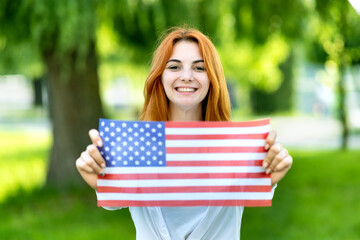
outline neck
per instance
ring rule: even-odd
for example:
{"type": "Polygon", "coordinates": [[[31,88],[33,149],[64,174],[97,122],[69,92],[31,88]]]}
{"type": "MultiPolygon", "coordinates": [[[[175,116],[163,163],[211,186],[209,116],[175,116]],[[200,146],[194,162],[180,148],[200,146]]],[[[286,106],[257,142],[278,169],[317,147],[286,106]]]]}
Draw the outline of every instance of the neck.
{"type": "Polygon", "coordinates": [[[202,110],[201,103],[196,109],[192,109],[186,110],[180,109],[170,104],[169,109],[170,113],[169,117],[169,121],[203,121],[202,114],[202,110]]]}

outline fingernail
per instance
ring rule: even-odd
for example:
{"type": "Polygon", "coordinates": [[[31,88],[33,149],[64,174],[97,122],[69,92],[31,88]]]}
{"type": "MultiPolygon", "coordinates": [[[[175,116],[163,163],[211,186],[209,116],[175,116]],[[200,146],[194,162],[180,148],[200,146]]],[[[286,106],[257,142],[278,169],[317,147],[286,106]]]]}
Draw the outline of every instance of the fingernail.
{"type": "Polygon", "coordinates": [[[101,165],[102,168],[105,168],[106,166],[105,162],[104,164],[103,162],[101,165]]]}
{"type": "Polygon", "coordinates": [[[268,163],[264,161],[263,164],[263,168],[265,168],[266,169],[268,165],[268,163]]]}
{"type": "Polygon", "coordinates": [[[100,141],[97,141],[97,143],[98,147],[102,147],[102,141],[98,140],[100,141]]]}
{"type": "Polygon", "coordinates": [[[267,168],[269,169],[266,169],[266,174],[269,174],[271,170],[272,169],[267,168]]]}
{"type": "Polygon", "coordinates": [[[98,174],[103,177],[105,176],[105,173],[102,171],[98,174]]]}
{"type": "Polygon", "coordinates": [[[264,148],[266,149],[264,150],[268,150],[269,148],[269,144],[266,144],[264,148]]]}

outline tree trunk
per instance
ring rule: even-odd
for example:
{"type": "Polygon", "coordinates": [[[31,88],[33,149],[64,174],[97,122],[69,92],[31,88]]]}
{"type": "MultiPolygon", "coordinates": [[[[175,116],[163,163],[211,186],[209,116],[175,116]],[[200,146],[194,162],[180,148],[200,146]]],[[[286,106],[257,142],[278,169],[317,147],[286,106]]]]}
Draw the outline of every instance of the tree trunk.
{"type": "Polygon", "coordinates": [[[32,80],[32,81],[34,93],[34,100],[33,105],[36,107],[43,107],[44,103],[43,98],[43,79],[42,77],[38,77],[32,80]]]}
{"type": "Polygon", "coordinates": [[[345,151],[348,147],[349,128],[347,118],[346,94],[345,79],[345,67],[343,63],[341,63],[339,67],[339,78],[340,78],[338,82],[339,102],[339,119],[342,126],[342,130],[341,147],[345,151]]]}
{"type": "Polygon", "coordinates": [[[88,131],[92,128],[98,128],[98,118],[103,116],[102,108],[99,91],[99,81],[97,71],[97,60],[94,43],[91,43],[85,62],[85,67],[82,68],[76,67],[76,53],[72,53],[68,63],[60,60],[54,52],[44,54],[48,73],[48,88],[49,96],[50,116],[52,121],[53,143],[50,155],[49,167],[47,173],[47,180],[46,184],[61,189],[66,189],[72,186],[82,185],[83,182],[75,167],[75,161],[90,142],[88,135],[88,131]],[[66,77],[61,77],[64,71],[66,69],[66,77]]]}
{"type": "Polygon", "coordinates": [[[341,20],[339,24],[341,24],[340,30],[344,43],[344,48],[341,52],[339,58],[339,65],[338,69],[339,73],[338,90],[339,94],[339,117],[342,127],[342,132],[341,147],[343,150],[347,150],[348,146],[349,128],[348,124],[347,115],[346,96],[347,98],[346,89],[345,69],[346,65],[345,58],[345,54],[347,43],[346,36],[347,20],[346,16],[347,10],[347,4],[343,4],[341,8],[341,20]]]}

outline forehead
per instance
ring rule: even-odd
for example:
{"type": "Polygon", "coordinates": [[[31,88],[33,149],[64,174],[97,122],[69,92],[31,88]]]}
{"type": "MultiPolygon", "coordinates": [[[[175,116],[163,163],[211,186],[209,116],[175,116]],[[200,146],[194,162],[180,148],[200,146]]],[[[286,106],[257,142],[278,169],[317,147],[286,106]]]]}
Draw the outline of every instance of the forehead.
{"type": "Polygon", "coordinates": [[[185,59],[183,60],[190,59],[197,60],[202,59],[202,55],[200,51],[200,49],[197,43],[192,41],[180,41],[174,44],[172,53],[170,57],[170,59],[174,58],[179,59],[185,59]]]}

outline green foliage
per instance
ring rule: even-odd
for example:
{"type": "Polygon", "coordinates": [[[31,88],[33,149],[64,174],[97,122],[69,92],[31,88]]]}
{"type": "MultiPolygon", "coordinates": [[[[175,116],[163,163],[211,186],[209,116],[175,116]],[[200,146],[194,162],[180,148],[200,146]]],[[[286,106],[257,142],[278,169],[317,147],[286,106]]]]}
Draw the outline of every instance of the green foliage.
{"type": "Polygon", "coordinates": [[[64,66],[63,71],[70,67],[66,65],[69,60],[75,54],[77,58],[77,64],[81,67],[84,63],[89,49],[89,45],[94,41],[97,18],[95,9],[97,4],[96,0],[87,1],[83,0],[79,1],[70,1],[42,0],[30,1],[20,0],[12,1],[2,0],[0,11],[0,20],[2,24],[0,31],[0,52],[5,54],[6,58],[0,61],[4,65],[3,69],[11,68],[22,73],[29,73],[29,75],[38,76],[43,74],[43,68],[39,74],[39,67],[32,70],[31,67],[34,61],[38,65],[42,63],[42,58],[55,52],[58,58],[64,62],[64,66]],[[23,67],[24,62],[30,63],[30,70],[23,67]],[[19,51],[18,46],[23,47],[23,51],[19,51]]]}
{"type": "Polygon", "coordinates": [[[354,64],[360,62],[360,30],[359,28],[360,20],[359,16],[346,0],[337,1],[317,0],[315,5],[311,6],[310,11],[313,11],[309,18],[307,28],[308,28],[306,32],[309,37],[310,43],[308,43],[310,56],[312,56],[312,59],[323,63],[327,60],[331,60],[337,62],[342,61],[346,64],[354,64]],[[328,57],[324,60],[324,54],[328,57]]]}
{"type": "MultiPolygon", "coordinates": [[[[242,1],[228,0],[219,2],[214,0],[178,1],[152,0],[122,1],[64,1],[60,3],[54,0],[13,1],[3,0],[1,4],[0,17],[2,24],[0,31],[0,50],[15,49],[16,43],[30,40],[28,47],[36,51],[28,56],[37,56],[36,49],[40,49],[42,54],[54,50],[60,58],[66,58],[68,53],[75,51],[79,59],[85,57],[90,43],[95,39],[101,56],[108,37],[112,39],[113,48],[107,48],[107,55],[113,55],[117,52],[123,52],[121,61],[133,61],[145,65],[149,63],[156,41],[164,30],[171,26],[188,24],[201,29],[213,39],[222,53],[226,72],[231,78],[265,92],[274,92],[279,88],[283,80],[283,75],[279,67],[289,53],[293,41],[314,39],[306,42],[313,59],[325,60],[324,54],[333,55],[344,45],[341,35],[336,34],[341,25],[340,12],[342,8],[349,12],[345,34],[348,48],[347,54],[349,61],[355,62],[360,61],[360,51],[357,46],[360,38],[359,21],[355,12],[348,7],[347,1],[332,1],[322,0],[314,1],[242,1]],[[102,36],[105,28],[108,34],[102,36]]],[[[15,55],[13,61],[3,61],[9,63],[2,69],[8,69],[9,65],[18,65],[16,60],[24,57],[15,55]]],[[[6,54],[9,60],[15,51],[6,54]]],[[[34,70],[38,76],[39,67],[34,70]]]]}
{"type": "Polygon", "coordinates": [[[54,0],[38,0],[33,3],[30,19],[31,36],[37,45],[41,46],[42,52],[55,51],[60,53],[65,53],[69,51],[77,50],[79,55],[86,56],[89,43],[94,39],[95,24],[97,19],[95,10],[96,4],[96,0],[87,1],[83,0],[79,1],[63,1],[59,2],[54,0]]]}
{"type": "Polygon", "coordinates": [[[254,46],[251,42],[245,41],[234,43],[230,41],[219,47],[219,50],[226,74],[231,79],[236,79],[236,81],[246,86],[250,84],[256,88],[266,92],[274,92],[279,88],[283,79],[283,75],[279,67],[280,64],[285,61],[289,53],[289,46],[280,36],[273,36],[266,44],[259,46],[254,46]]]}
{"type": "MultiPolygon", "coordinates": [[[[91,40],[96,40],[99,52],[105,62],[117,52],[123,53],[120,61],[134,61],[141,64],[148,64],[157,39],[164,30],[172,26],[187,25],[197,27],[212,38],[223,53],[224,65],[228,77],[245,84],[266,92],[274,92],[281,84],[283,77],[279,66],[286,58],[290,50],[290,44],[289,39],[301,39],[301,28],[305,21],[297,19],[307,11],[301,0],[287,2],[276,0],[263,2],[257,1],[240,1],[228,0],[219,2],[214,0],[188,0],[184,1],[146,0],[129,1],[127,0],[99,2],[95,0],[90,1],[62,1],[60,5],[55,1],[36,0],[31,4],[18,0],[17,4],[21,6],[22,11],[14,15],[8,14],[16,7],[13,2],[4,0],[5,9],[1,18],[5,23],[5,30],[0,35],[7,38],[11,37],[17,41],[29,40],[45,54],[49,51],[55,51],[60,59],[69,57],[68,53],[75,52],[81,61],[81,56],[85,57],[91,40]],[[13,22],[25,29],[26,34],[19,36],[17,31],[13,31],[13,22]],[[106,37],[110,37],[113,47],[102,47],[107,42],[106,37]],[[106,49],[106,56],[102,55],[106,49]]],[[[66,63],[63,68],[66,72],[66,63]]]]}
{"type": "Polygon", "coordinates": [[[219,4],[216,0],[179,1],[143,0],[131,1],[123,0],[121,1],[107,1],[99,6],[99,17],[106,26],[110,26],[112,32],[116,34],[117,42],[121,47],[131,48],[133,54],[127,56],[127,61],[131,60],[143,64],[148,64],[157,41],[162,35],[164,31],[173,26],[183,26],[196,27],[200,29],[211,36],[215,36],[218,29],[219,18],[221,13],[218,9],[219,4]],[[203,7],[205,4],[207,7],[203,7]]]}
{"type": "Polygon", "coordinates": [[[292,109],[293,97],[292,98],[293,81],[292,81],[294,74],[293,68],[294,64],[294,55],[292,52],[287,58],[280,66],[281,71],[283,76],[283,80],[280,86],[276,91],[272,92],[266,91],[260,88],[251,88],[250,93],[250,104],[252,107],[252,111],[256,114],[269,114],[275,112],[283,111],[287,111],[292,109]]]}
{"type": "Polygon", "coordinates": [[[38,49],[29,42],[24,42],[22,43],[18,43],[15,48],[8,45],[12,45],[5,43],[2,47],[0,42],[0,52],[1,56],[0,61],[0,75],[6,75],[17,74],[21,73],[25,75],[31,79],[33,78],[42,76],[44,72],[44,66],[39,55],[38,49]]]}
{"type": "MultiPolygon", "coordinates": [[[[52,52],[62,64],[58,74],[68,73],[72,66],[83,67],[90,44],[95,43],[100,60],[100,77],[106,87],[109,82],[117,78],[129,78],[135,84],[135,88],[141,89],[156,42],[162,32],[172,26],[181,25],[195,26],[211,37],[220,53],[226,76],[237,88],[242,87],[241,103],[249,102],[250,96],[249,92],[258,93],[252,99],[254,110],[257,114],[262,107],[269,112],[279,110],[291,110],[291,105],[281,104],[285,102],[291,103],[291,94],[284,94],[281,101],[274,99],[280,91],[292,91],[292,75],[288,74],[294,67],[286,62],[291,52],[295,54],[294,58],[299,59],[298,53],[305,47],[309,60],[326,64],[327,68],[338,68],[343,64],[355,64],[360,62],[360,36],[359,17],[346,0],[334,1],[325,0],[293,1],[272,0],[268,1],[210,0],[143,0],[75,1],[67,0],[59,2],[54,0],[1,0],[0,5],[0,73],[24,73],[29,76],[36,77],[43,75],[48,69],[43,64],[43,58],[52,52]]],[[[340,70],[331,70],[333,78],[337,80],[340,70]]]]}
{"type": "Polygon", "coordinates": [[[231,28],[230,32],[225,31],[219,48],[222,56],[225,72],[230,79],[235,79],[244,88],[252,93],[258,93],[256,96],[253,94],[250,100],[253,112],[262,114],[282,110],[290,110],[292,106],[284,103],[292,103],[291,98],[291,93],[287,94],[282,94],[283,99],[279,101],[272,96],[278,96],[280,89],[285,93],[285,91],[292,92],[292,83],[293,75],[287,73],[292,72],[293,65],[286,63],[291,52],[294,52],[295,44],[303,39],[303,27],[306,23],[306,18],[302,17],[307,14],[307,5],[302,1],[231,1],[227,10],[227,13],[222,15],[224,24],[221,29],[231,28]]]}
{"type": "Polygon", "coordinates": [[[237,38],[249,38],[257,44],[262,44],[266,43],[267,39],[274,34],[279,34],[287,37],[291,39],[298,39],[302,37],[301,29],[304,24],[304,18],[302,18],[306,13],[306,7],[303,1],[295,0],[297,1],[282,1],[280,0],[264,1],[255,0],[257,1],[232,1],[232,13],[235,19],[235,29],[237,38]]]}

